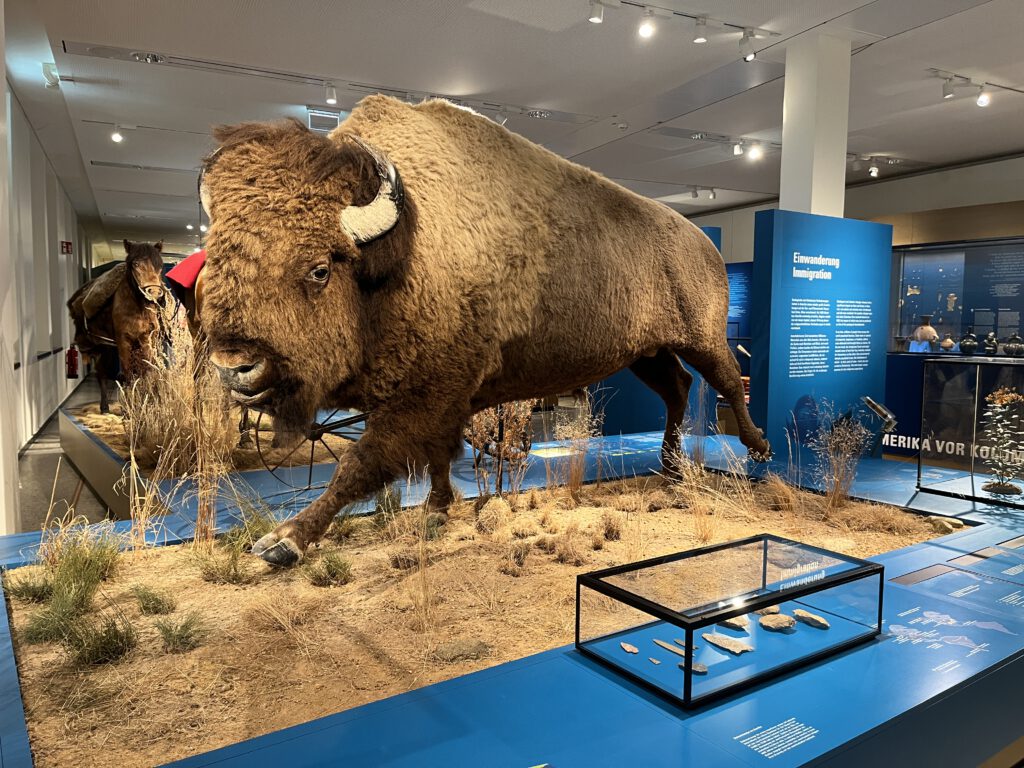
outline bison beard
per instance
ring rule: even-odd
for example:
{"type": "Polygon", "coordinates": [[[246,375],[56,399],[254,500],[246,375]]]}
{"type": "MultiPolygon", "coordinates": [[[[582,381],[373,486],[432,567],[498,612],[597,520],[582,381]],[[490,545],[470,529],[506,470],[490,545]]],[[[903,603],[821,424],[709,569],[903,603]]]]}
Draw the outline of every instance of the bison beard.
{"type": "Polygon", "coordinates": [[[258,542],[253,551],[274,565],[291,565],[321,536],[339,510],[401,475],[430,472],[429,507],[442,518],[453,497],[448,467],[460,449],[462,428],[474,411],[503,402],[549,396],[593,383],[627,367],[660,396],[668,407],[662,457],[665,466],[677,447],[691,379],[678,357],[694,366],[733,407],[743,442],[755,457],[768,456],[769,447],[747,413],[738,365],[726,342],[728,286],[721,256],[702,232],[669,208],[635,194],[502,128],[488,119],[437,100],[412,106],[380,96],[366,98],[329,139],[312,133],[298,123],[241,125],[217,130],[221,147],[205,164],[202,195],[211,218],[201,317],[212,355],[228,386],[244,397],[274,386],[272,412],[285,427],[304,427],[316,407],[351,407],[371,412],[364,435],[342,457],[327,490],[314,503],[258,542]],[[286,374],[295,386],[281,387],[286,374]]]}

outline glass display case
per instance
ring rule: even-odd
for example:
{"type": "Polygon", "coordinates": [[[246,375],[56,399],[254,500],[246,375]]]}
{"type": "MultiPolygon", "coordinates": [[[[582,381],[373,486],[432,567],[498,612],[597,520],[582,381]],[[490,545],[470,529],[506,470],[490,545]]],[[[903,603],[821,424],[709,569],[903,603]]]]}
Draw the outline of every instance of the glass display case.
{"type": "Polygon", "coordinates": [[[881,631],[883,566],[768,534],[583,574],[577,577],[576,647],[580,652],[609,666],[630,679],[685,707],[697,706],[875,638],[881,631]]]}
{"type": "Polygon", "coordinates": [[[893,250],[893,265],[890,352],[908,352],[938,355],[980,354],[1018,356],[1024,351],[1020,344],[1021,314],[1024,310],[1024,239],[1008,238],[936,245],[899,247],[893,250]]]}
{"type": "Polygon", "coordinates": [[[920,442],[918,457],[917,486],[921,491],[963,498],[995,502],[1024,508],[1024,360],[950,357],[924,360],[920,442]]]}

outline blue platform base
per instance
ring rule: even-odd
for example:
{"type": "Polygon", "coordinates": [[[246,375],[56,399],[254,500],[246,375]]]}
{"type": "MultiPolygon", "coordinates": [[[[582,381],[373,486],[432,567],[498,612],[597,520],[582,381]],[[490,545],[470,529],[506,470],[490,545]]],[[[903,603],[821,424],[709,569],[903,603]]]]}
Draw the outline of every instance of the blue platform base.
{"type": "MultiPolygon", "coordinates": [[[[587,766],[702,766],[893,765],[913,762],[911,756],[929,756],[935,766],[974,766],[1024,733],[1024,716],[1018,701],[1024,674],[1024,567],[1017,570],[1024,548],[1016,544],[1024,533],[1024,511],[917,492],[915,465],[866,458],[861,465],[853,491],[858,497],[906,506],[924,513],[958,516],[970,525],[964,531],[875,558],[886,566],[883,637],[808,668],[700,710],[685,712],[567,646],[306,723],[178,762],[179,766],[454,766],[587,766]],[[921,726],[931,722],[957,725],[944,732],[921,726]]],[[[0,767],[17,768],[31,764],[4,605],[0,609],[0,767]]],[[[658,470],[659,433],[601,440],[600,462],[590,461],[589,477],[642,475],[658,470]]],[[[732,438],[711,438],[704,444],[708,465],[727,471],[787,473],[784,464],[749,464],[732,438]]],[[[296,493],[263,472],[242,476],[254,490],[280,502],[283,515],[305,503],[317,492],[296,493]]],[[[32,560],[39,533],[0,538],[0,565],[8,569],[32,560]]],[[[170,543],[191,535],[194,509],[186,492],[172,499],[176,509],[159,540],[170,543]]],[[[465,456],[453,469],[453,479],[468,497],[476,493],[471,467],[465,456]]],[[[526,487],[544,484],[544,458],[537,457],[527,475],[526,487]]],[[[227,498],[218,500],[218,524],[227,526],[238,516],[227,498]]],[[[403,489],[406,503],[420,501],[426,488],[418,483],[403,489]]],[[[536,446],[550,461],[559,445],[536,446]]],[[[799,480],[813,488],[812,472],[805,471],[799,480]]]]}

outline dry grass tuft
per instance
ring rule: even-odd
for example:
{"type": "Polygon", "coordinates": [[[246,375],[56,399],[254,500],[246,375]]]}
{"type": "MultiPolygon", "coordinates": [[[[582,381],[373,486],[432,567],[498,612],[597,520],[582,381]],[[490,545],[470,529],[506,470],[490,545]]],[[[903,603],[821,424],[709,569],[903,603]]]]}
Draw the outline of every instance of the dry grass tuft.
{"type": "Polygon", "coordinates": [[[251,601],[243,614],[245,625],[257,633],[272,634],[282,634],[295,639],[300,635],[300,630],[310,623],[314,614],[320,607],[319,601],[303,600],[293,596],[271,595],[261,595],[251,601]]]}
{"type": "Polygon", "coordinates": [[[554,535],[545,535],[537,538],[534,542],[534,546],[539,550],[552,555],[556,550],[557,544],[557,537],[554,535]]]}
{"type": "Polygon", "coordinates": [[[563,532],[555,537],[554,555],[557,562],[574,566],[579,566],[587,563],[587,548],[590,543],[585,535],[580,530],[578,524],[574,521],[567,526],[563,532]]]}
{"type": "Polygon", "coordinates": [[[758,490],[760,495],[768,509],[790,513],[795,511],[799,502],[796,488],[774,473],[769,473],[765,477],[758,490]]]}
{"type": "Polygon", "coordinates": [[[16,573],[8,574],[4,580],[4,586],[8,594],[24,602],[37,603],[49,602],[53,595],[53,582],[52,575],[47,569],[40,567],[29,567],[20,569],[16,573]]]}
{"type": "Polygon", "coordinates": [[[540,504],[540,496],[536,488],[532,488],[529,493],[528,498],[528,507],[530,510],[534,510],[538,508],[540,504]]]}
{"type": "Polygon", "coordinates": [[[516,539],[526,539],[531,538],[539,534],[539,529],[536,522],[530,518],[523,517],[521,518],[516,518],[512,523],[510,527],[511,536],[516,539]]]}
{"type": "Polygon", "coordinates": [[[616,541],[620,540],[622,536],[623,518],[622,514],[611,510],[608,510],[602,513],[601,520],[601,533],[606,541],[616,541]]]}
{"type": "Polygon", "coordinates": [[[130,590],[137,600],[141,613],[145,615],[159,615],[168,614],[174,611],[176,607],[176,601],[172,595],[163,591],[158,591],[144,585],[133,585],[130,590]]]}
{"type": "Polygon", "coordinates": [[[209,633],[199,613],[191,612],[179,619],[165,619],[156,621],[154,625],[161,637],[163,650],[168,653],[183,653],[194,649],[201,645],[209,633]]]}
{"type": "Polygon", "coordinates": [[[717,527],[717,523],[716,516],[711,509],[704,507],[691,507],[691,517],[694,537],[703,545],[707,545],[713,540],[717,527]]]}
{"type": "Polygon", "coordinates": [[[349,512],[345,511],[334,518],[325,535],[326,538],[337,543],[343,543],[349,539],[355,534],[357,527],[355,521],[349,512]]]}
{"type": "Polygon", "coordinates": [[[503,573],[517,578],[526,572],[528,558],[532,548],[531,543],[527,541],[517,540],[509,543],[506,548],[499,570],[503,573]]]}
{"type": "Polygon", "coordinates": [[[328,552],[313,560],[303,565],[303,574],[310,583],[318,587],[341,586],[348,583],[352,580],[352,564],[338,552],[328,552]]]}
{"type": "Polygon", "coordinates": [[[480,533],[492,534],[499,529],[509,524],[512,519],[512,510],[507,500],[496,495],[487,500],[477,515],[476,528],[480,533]]]}
{"type": "Polygon", "coordinates": [[[135,648],[138,642],[138,632],[124,614],[112,613],[100,618],[97,622],[81,617],[67,623],[61,639],[72,663],[81,666],[99,665],[118,661],[135,648]]]}
{"type": "Polygon", "coordinates": [[[598,551],[603,549],[606,541],[603,534],[603,530],[599,529],[594,529],[590,531],[591,545],[591,550],[598,551]]]}
{"type": "MultiPolygon", "coordinates": [[[[582,498],[582,489],[586,475],[587,457],[592,447],[596,450],[600,449],[600,441],[595,446],[592,439],[601,435],[604,415],[590,389],[582,389],[577,397],[576,408],[556,411],[555,440],[566,443],[569,450],[569,456],[558,461],[553,473],[564,488],[573,502],[580,502],[582,498]]],[[[553,478],[549,477],[549,487],[553,478]]],[[[596,462],[600,465],[599,455],[596,462]]],[[[549,475],[553,474],[549,467],[549,475]]]]}
{"type": "Polygon", "coordinates": [[[257,581],[259,577],[252,567],[249,561],[238,547],[234,547],[218,548],[208,552],[196,551],[194,557],[204,581],[216,584],[242,585],[251,584],[257,581]]]}

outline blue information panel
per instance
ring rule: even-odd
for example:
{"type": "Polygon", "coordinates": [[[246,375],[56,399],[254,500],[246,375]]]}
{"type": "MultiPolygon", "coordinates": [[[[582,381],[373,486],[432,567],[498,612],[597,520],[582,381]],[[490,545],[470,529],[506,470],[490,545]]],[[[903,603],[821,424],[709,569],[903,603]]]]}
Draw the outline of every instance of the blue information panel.
{"type": "Polygon", "coordinates": [[[888,225],[780,210],[769,210],[756,213],[751,325],[753,334],[751,412],[756,423],[764,429],[777,454],[796,438],[802,444],[817,426],[820,408],[826,403],[839,415],[854,405],[865,395],[882,402],[884,395],[892,227],[888,225]]]}

